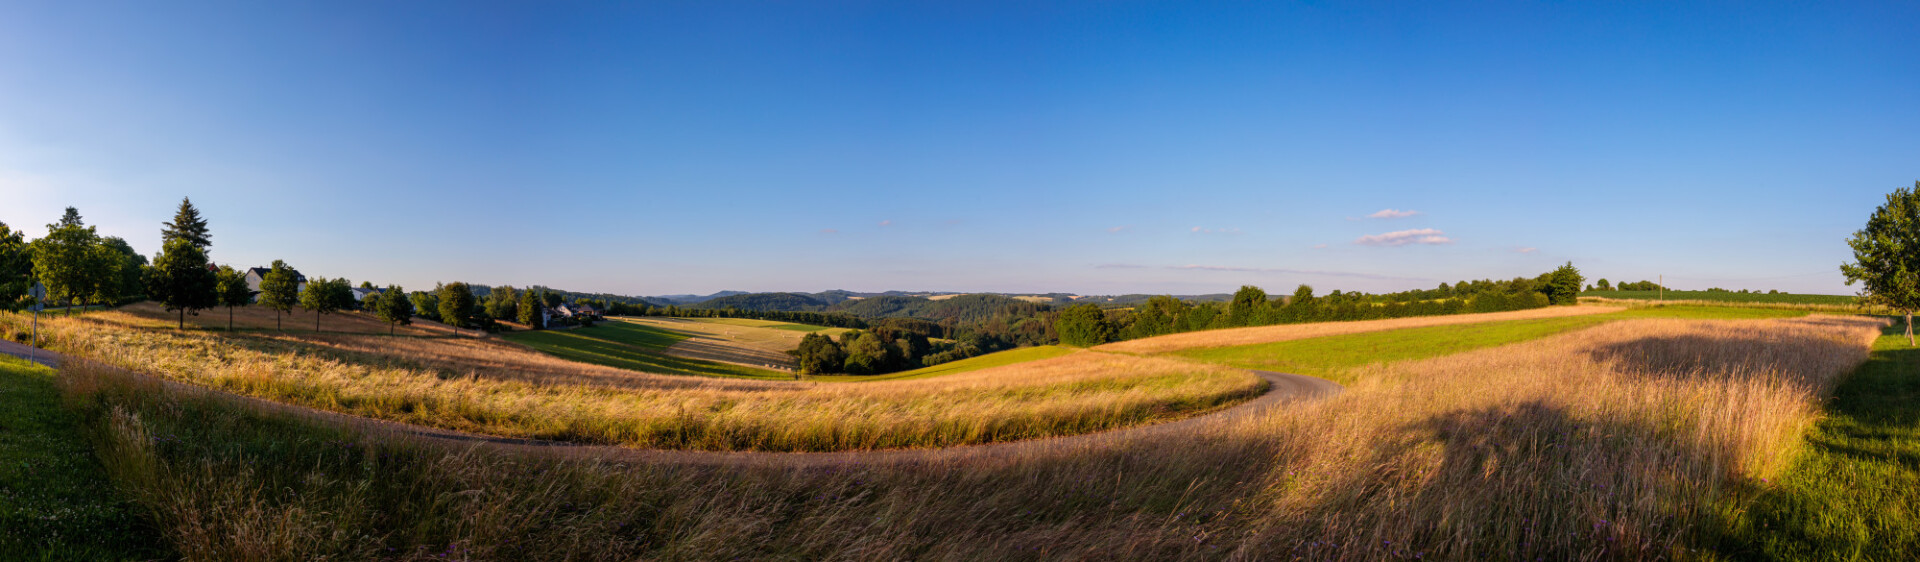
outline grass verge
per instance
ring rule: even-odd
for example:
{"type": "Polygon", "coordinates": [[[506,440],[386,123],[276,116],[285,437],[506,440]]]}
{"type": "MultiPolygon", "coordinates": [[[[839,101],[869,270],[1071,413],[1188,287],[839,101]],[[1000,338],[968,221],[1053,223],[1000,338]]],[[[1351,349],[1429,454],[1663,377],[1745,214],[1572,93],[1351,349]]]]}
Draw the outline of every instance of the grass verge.
{"type": "Polygon", "coordinates": [[[0,355],[0,560],[138,560],[165,557],[154,545],[159,542],[134,505],[120,497],[86,441],[79,418],[63,408],[54,370],[0,355]]]}
{"type": "Polygon", "coordinates": [[[1807,436],[1799,456],[1777,480],[1756,482],[1721,508],[1723,519],[1709,529],[1705,547],[1710,559],[1772,560],[1905,560],[1920,553],[1920,348],[1910,347],[1899,325],[1889,327],[1875,343],[1869,360],[1835,390],[1826,413],[1807,436]]]}

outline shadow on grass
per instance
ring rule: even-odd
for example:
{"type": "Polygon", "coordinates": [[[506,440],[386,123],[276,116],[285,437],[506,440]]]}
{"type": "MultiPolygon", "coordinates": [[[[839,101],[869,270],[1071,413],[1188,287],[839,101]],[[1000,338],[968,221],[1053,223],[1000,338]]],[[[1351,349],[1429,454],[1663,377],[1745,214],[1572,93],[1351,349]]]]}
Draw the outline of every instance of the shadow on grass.
{"type": "Polygon", "coordinates": [[[1808,434],[1805,449],[1776,482],[1748,483],[1721,511],[1718,518],[1703,525],[1699,542],[1721,560],[1912,560],[1920,550],[1920,348],[1910,347],[1898,322],[1884,329],[1869,360],[1838,386],[1827,407],[1828,414],[1808,434]]]}

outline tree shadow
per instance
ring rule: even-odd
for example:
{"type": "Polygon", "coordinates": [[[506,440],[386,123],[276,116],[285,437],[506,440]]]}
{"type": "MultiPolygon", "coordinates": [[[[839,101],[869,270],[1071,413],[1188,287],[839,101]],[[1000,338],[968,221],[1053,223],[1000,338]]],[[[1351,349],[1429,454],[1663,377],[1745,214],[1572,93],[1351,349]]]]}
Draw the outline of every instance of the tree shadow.
{"type": "Polygon", "coordinates": [[[1680,380],[1723,378],[1731,376],[1745,376],[1790,365],[1806,358],[1833,355],[1847,356],[1859,353],[1859,347],[1842,341],[1811,335],[1778,334],[1766,335],[1713,336],[1696,334],[1645,337],[1596,346],[1589,353],[1595,360],[1615,364],[1631,376],[1680,380]]]}

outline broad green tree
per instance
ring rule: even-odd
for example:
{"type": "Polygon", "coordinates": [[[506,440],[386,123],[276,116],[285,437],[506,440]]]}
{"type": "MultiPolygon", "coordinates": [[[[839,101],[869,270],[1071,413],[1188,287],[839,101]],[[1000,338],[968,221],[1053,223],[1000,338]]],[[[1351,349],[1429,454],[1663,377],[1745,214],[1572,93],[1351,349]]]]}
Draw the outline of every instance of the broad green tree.
{"type": "Polygon", "coordinates": [[[422,291],[414,292],[409,295],[409,299],[412,303],[415,314],[431,318],[438,314],[438,306],[437,291],[441,288],[436,288],[434,292],[422,291]]]}
{"type": "Polygon", "coordinates": [[[29,305],[29,291],[33,283],[33,256],[31,247],[24,239],[24,233],[13,230],[4,223],[0,223],[0,310],[18,310],[29,305]]]}
{"type": "Polygon", "coordinates": [[[1080,347],[1089,347],[1112,341],[1115,335],[1115,330],[1102,310],[1092,304],[1078,304],[1066,308],[1059,315],[1056,321],[1056,329],[1060,342],[1065,345],[1080,347]]]}
{"type": "Polygon", "coordinates": [[[414,305],[412,300],[402,288],[390,285],[385,291],[380,293],[375,308],[376,313],[380,319],[390,324],[390,336],[394,335],[395,329],[398,325],[410,325],[414,310],[414,305]]]}
{"type": "Polygon", "coordinates": [[[115,251],[103,245],[94,227],[85,226],[75,208],[69,206],[60,221],[49,225],[49,235],[33,243],[34,276],[46,287],[48,299],[63,302],[69,306],[69,315],[73,303],[105,303],[118,296],[120,257],[115,251]]]}
{"type": "Polygon", "coordinates": [[[486,310],[494,319],[515,319],[518,315],[519,296],[517,291],[511,286],[502,286],[492,290],[487,299],[486,310]]]}
{"type": "Polygon", "coordinates": [[[259,303],[276,311],[276,330],[281,329],[281,316],[291,311],[300,301],[300,288],[298,278],[291,267],[280,260],[274,260],[268,273],[264,275],[260,285],[259,303]]]}
{"type": "Polygon", "coordinates": [[[438,296],[438,310],[441,321],[452,327],[454,335],[458,336],[458,330],[466,324],[472,316],[475,303],[475,299],[469,286],[461,281],[445,284],[440,290],[438,296]]]}
{"type": "Polygon", "coordinates": [[[176,212],[176,216],[171,222],[163,223],[162,240],[163,247],[172,240],[183,240],[205,252],[210,246],[210,235],[207,223],[201,216],[198,210],[191,203],[189,198],[184,197],[176,212]]]}
{"type": "Polygon", "coordinates": [[[1537,286],[1541,291],[1546,294],[1550,305],[1572,305],[1577,303],[1584,279],[1578,269],[1573,266],[1570,261],[1546,275],[1545,283],[1537,286]]]}
{"type": "Polygon", "coordinates": [[[1235,326],[1251,326],[1265,323],[1264,313],[1268,308],[1268,296],[1265,291],[1256,286],[1244,285],[1233,296],[1228,312],[1229,322],[1235,326]]]}
{"type": "Polygon", "coordinates": [[[117,262],[115,266],[118,275],[114,290],[119,300],[146,294],[145,278],[148,274],[149,265],[147,258],[136,251],[123,239],[118,237],[104,237],[101,244],[111,251],[117,262]]]}
{"type": "Polygon", "coordinates": [[[216,306],[219,302],[216,271],[210,269],[204,253],[201,249],[185,239],[176,238],[166,243],[161,255],[157,257],[152,273],[148,278],[147,294],[157,300],[169,311],[178,311],[178,329],[184,329],[184,317],[189,314],[197,315],[198,311],[216,306]]]}
{"type": "Polygon", "coordinates": [[[233,308],[250,306],[255,294],[248,284],[244,273],[225,265],[219,267],[215,275],[215,291],[219,305],[229,309],[229,331],[233,330],[233,308]]]}
{"type": "Polygon", "coordinates": [[[1885,306],[1903,313],[1910,347],[1915,345],[1912,322],[1913,312],[1920,307],[1920,181],[1916,181],[1913,189],[1899,188],[1887,196],[1887,201],[1870,216],[1865,227],[1847,241],[1854,253],[1854,261],[1840,266],[1849,286],[1858,282],[1863,286],[1861,296],[1865,302],[1885,306]]]}
{"type": "Polygon", "coordinates": [[[334,279],[316,277],[309,280],[306,290],[300,296],[300,307],[315,313],[316,323],[315,331],[320,331],[320,317],[351,307],[352,303],[351,284],[344,278],[334,279]]]}

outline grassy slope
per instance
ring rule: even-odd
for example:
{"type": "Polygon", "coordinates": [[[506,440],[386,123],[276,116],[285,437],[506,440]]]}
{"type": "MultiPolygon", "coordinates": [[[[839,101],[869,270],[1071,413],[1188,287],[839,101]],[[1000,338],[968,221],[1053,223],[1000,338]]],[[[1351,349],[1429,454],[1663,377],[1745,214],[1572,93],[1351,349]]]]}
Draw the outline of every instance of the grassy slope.
{"type": "Polygon", "coordinates": [[[53,370],[0,356],[0,560],[132,560],[164,557],[151,549],[160,542],[138,516],[134,507],[117,494],[83,436],[77,416],[63,409],[53,370]]]}
{"type": "Polygon", "coordinates": [[[563,330],[512,333],[504,336],[507,340],[526,345],[536,350],[570,360],[644,372],[654,373],[763,379],[791,379],[790,375],[773,371],[729,364],[674,357],[665,354],[665,350],[675,343],[688,338],[682,334],[632,323],[608,322],[591,327],[563,330]]]}
{"type": "Polygon", "coordinates": [[[1243,368],[1269,370],[1323,377],[1345,384],[1354,382],[1349,373],[1353,368],[1375,363],[1429,358],[1546,337],[1625,318],[1720,318],[1741,319],[1804,316],[1804,311],[1689,306],[1639,308],[1608,314],[1495,322],[1402,329],[1293,340],[1266,344],[1200,349],[1174,353],[1179,356],[1243,368]]]}
{"type": "Polygon", "coordinates": [[[961,373],[1062,356],[1075,350],[1058,346],[1037,346],[1013,349],[903,372],[869,376],[836,375],[807,377],[808,380],[828,382],[857,382],[927,378],[961,373]]]}
{"type": "Polygon", "coordinates": [[[1798,459],[1774,483],[1763,482],[1725,505],[1725,519],[1708,528],[1704,548],[1717,553],[1714,558],[1762,560],[1908,560],[1920,552],[1920,348],[1910,347],[1897,324],[1876,341],[1869,361],[1839,386],[1829,404],[1827,414],[1810,433],[1798,459]]]}

